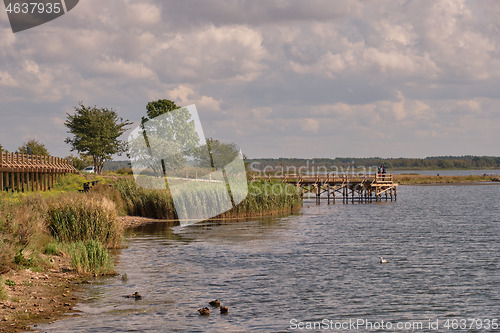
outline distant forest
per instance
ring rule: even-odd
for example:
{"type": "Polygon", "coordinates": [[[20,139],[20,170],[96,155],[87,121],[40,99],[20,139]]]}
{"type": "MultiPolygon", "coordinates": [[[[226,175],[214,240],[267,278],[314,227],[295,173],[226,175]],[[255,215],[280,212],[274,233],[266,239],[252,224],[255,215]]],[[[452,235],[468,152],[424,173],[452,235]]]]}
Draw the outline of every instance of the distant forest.
{"type": "Polygon", "coordinates": [[[291,158],[271,158],[247,159],[246,161],[249,165],[253,165],[255,169],[261,169],[265,167],[277,168],[282,166],[287,167],[296,167],[307,166],[316,168],[319,167],[325,167],[328,169],[338,168],[367,167],[374,167],[382,165],[389,169],[419,170],[426,169],[432,170],[441,169],[500,169],[500,157],[480,156],[440,156],[438,157],[414,158],[392,158],[388,159],[375,157],[365,158],[348,158],[350,157],[332,159],[326,158],[303,159],[291,158]]]}

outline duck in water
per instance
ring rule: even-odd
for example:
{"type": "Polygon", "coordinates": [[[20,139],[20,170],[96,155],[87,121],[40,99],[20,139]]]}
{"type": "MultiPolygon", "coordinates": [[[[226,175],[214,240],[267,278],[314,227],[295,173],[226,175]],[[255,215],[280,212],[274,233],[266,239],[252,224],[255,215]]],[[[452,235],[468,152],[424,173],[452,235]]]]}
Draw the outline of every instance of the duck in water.
{"type": "Polygon", "coordinates": [[[210,309],[207,307],[203,307],[205,308],[198,309],[199,314],[202,315],[206,316],[210,315],[210,309]]]}
{"type": "Polygon", "coordinates": [[[209,306],[210,305],[213,307],[219,307],[220,305],[220,301],[216,299],[214,300],[209,302],[209,306]]]}
{"type": "Polygon", "coordinates": [[[128,295],[124,297],[129,298],[135,298],[133,299],[138,300],[142,299],[142,297],[138,292],[133,293],[135,294],[128,295]]]}

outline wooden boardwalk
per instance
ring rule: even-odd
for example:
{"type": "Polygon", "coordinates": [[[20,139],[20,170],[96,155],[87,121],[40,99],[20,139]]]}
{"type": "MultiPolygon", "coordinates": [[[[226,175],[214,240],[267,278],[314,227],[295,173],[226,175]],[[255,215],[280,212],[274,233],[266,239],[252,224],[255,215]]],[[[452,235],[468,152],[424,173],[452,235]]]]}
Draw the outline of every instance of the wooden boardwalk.
{"type": "Polygon", "coordinates": [[[48,156],[43,156],[14,153],[0,152],[0,187],[1,191],[23,192],[28,191],[44,191],[49,190],[53,187],[59,176],[69,173],[77,173],[77,171],[68,160],[60,158],[48,156]]]}
{"type": "Polygon", "coordinates": [[[322,199],[326,199],[328,203],[341,199],[344,203],[353,202],[369,202],[385,200],[396,200],[398,184],[394,182],[392,174],[343,174],[339,175],[303,175],[265,176],[253,176],[251,180],[257,180],[276,181],[293,184],[299,187],[304,198],[314,198],[318,204],[322,199]]]}

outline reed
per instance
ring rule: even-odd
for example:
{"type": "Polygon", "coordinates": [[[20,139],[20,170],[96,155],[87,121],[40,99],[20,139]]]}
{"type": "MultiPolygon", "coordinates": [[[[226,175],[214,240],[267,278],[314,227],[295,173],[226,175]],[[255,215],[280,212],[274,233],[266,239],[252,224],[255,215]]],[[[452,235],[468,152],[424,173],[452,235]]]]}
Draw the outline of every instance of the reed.
{"type": "Polygon", "coordinates": [[[110,199],[97,195],[93,195],[76,193],[72,195],[63,197],[49,206],[47,213],[48,227],[51,233],[57,241],[65,243],[93,240],[97,241],[107,248],[117,248],[121,246],[123,228],[116,218],[115,205],[110,199]]]}
{"type": "MultiPolygon", "coordinates": [[[[302,206],[302,200],[298,188],[290,184],[261,182],[251,182],[248,187],[249,191],[247,196],[239,205],[216,217],[221,218],[230,218],[269,215],[285,213],[297,210],[302,206]]],[[[129,216],[131,215],[161,219],[176,219],[177,217],[172,197],[168,190],[150,190],[137,187],[132,180],[121,180],[116,185],[122,195],[127,207],[129,216]]],[[[201,216],[207,216],[207,204],[216,205],[222,202],[221,194],[220,190],[216,190],[211,186],[198,186],[191,188],[186,187],[186,191],[180,192],[177,201],[187,203],[183,206],[190,207],[197,207],[201,216]],[[195,200],[199,201],[195,206],[195,200]]]]}
{"type": "Polygon", "coordinates": [[[91,240],[75,242],[67,245],[67,250],[71,258],[72,265],[78,273],[82,274],[89,273],[99,275],[114,273],[114,268],[112,258],[106,248],[98,241],[91,239],[91,240]]]}
{"type": "Polygon", "coordinates": [[[222,217],[232,218],[233,217],[247,217],[279,214],[288,213],[298,210],[302,207],[302,201],[299,190],[297,187],[290,184],[266,182],[250,182],[248,189],[249,191],[247,197],[238,205],[226,213],[222,214],[222,217]]]}
{"type": "Polygon", "coordinates": [[[169,192],[165,190],[160,190],[144,189],[136,186],[135,181],[128,179],[120,180],[116,183],[116,187],[121,194],[129,215],[146,217],[158,219],[176,219],[178,215],[176,215],[172,198],[169,192]]]}

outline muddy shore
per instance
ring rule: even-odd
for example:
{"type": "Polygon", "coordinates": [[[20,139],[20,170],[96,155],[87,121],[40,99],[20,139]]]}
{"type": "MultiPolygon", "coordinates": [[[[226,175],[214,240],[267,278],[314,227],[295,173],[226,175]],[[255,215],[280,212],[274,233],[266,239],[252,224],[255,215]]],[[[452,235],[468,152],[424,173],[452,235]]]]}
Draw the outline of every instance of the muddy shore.
{"type": "Polygon", "coordinates": [[[12,270],[2,275],[3,281],[10,281],[9,285],[4,285],[4,289],[8,296],[8,300],[0,301],[0,332],[16,332],[29,329],[28,325],[32,325],[36,323],[47,323],[59,318],[65,313],[72,312],[73,306],[77,303],[77,298],[73,296],[77,290],[79,290],[84,283],[88,283],[84,277],[78,275],[70,269],[69,258],[65,257],[51,256],[51,261],[53,261],[53,267],[44,272],[34,272],[29,269],[23,270],[12,270]]]}

